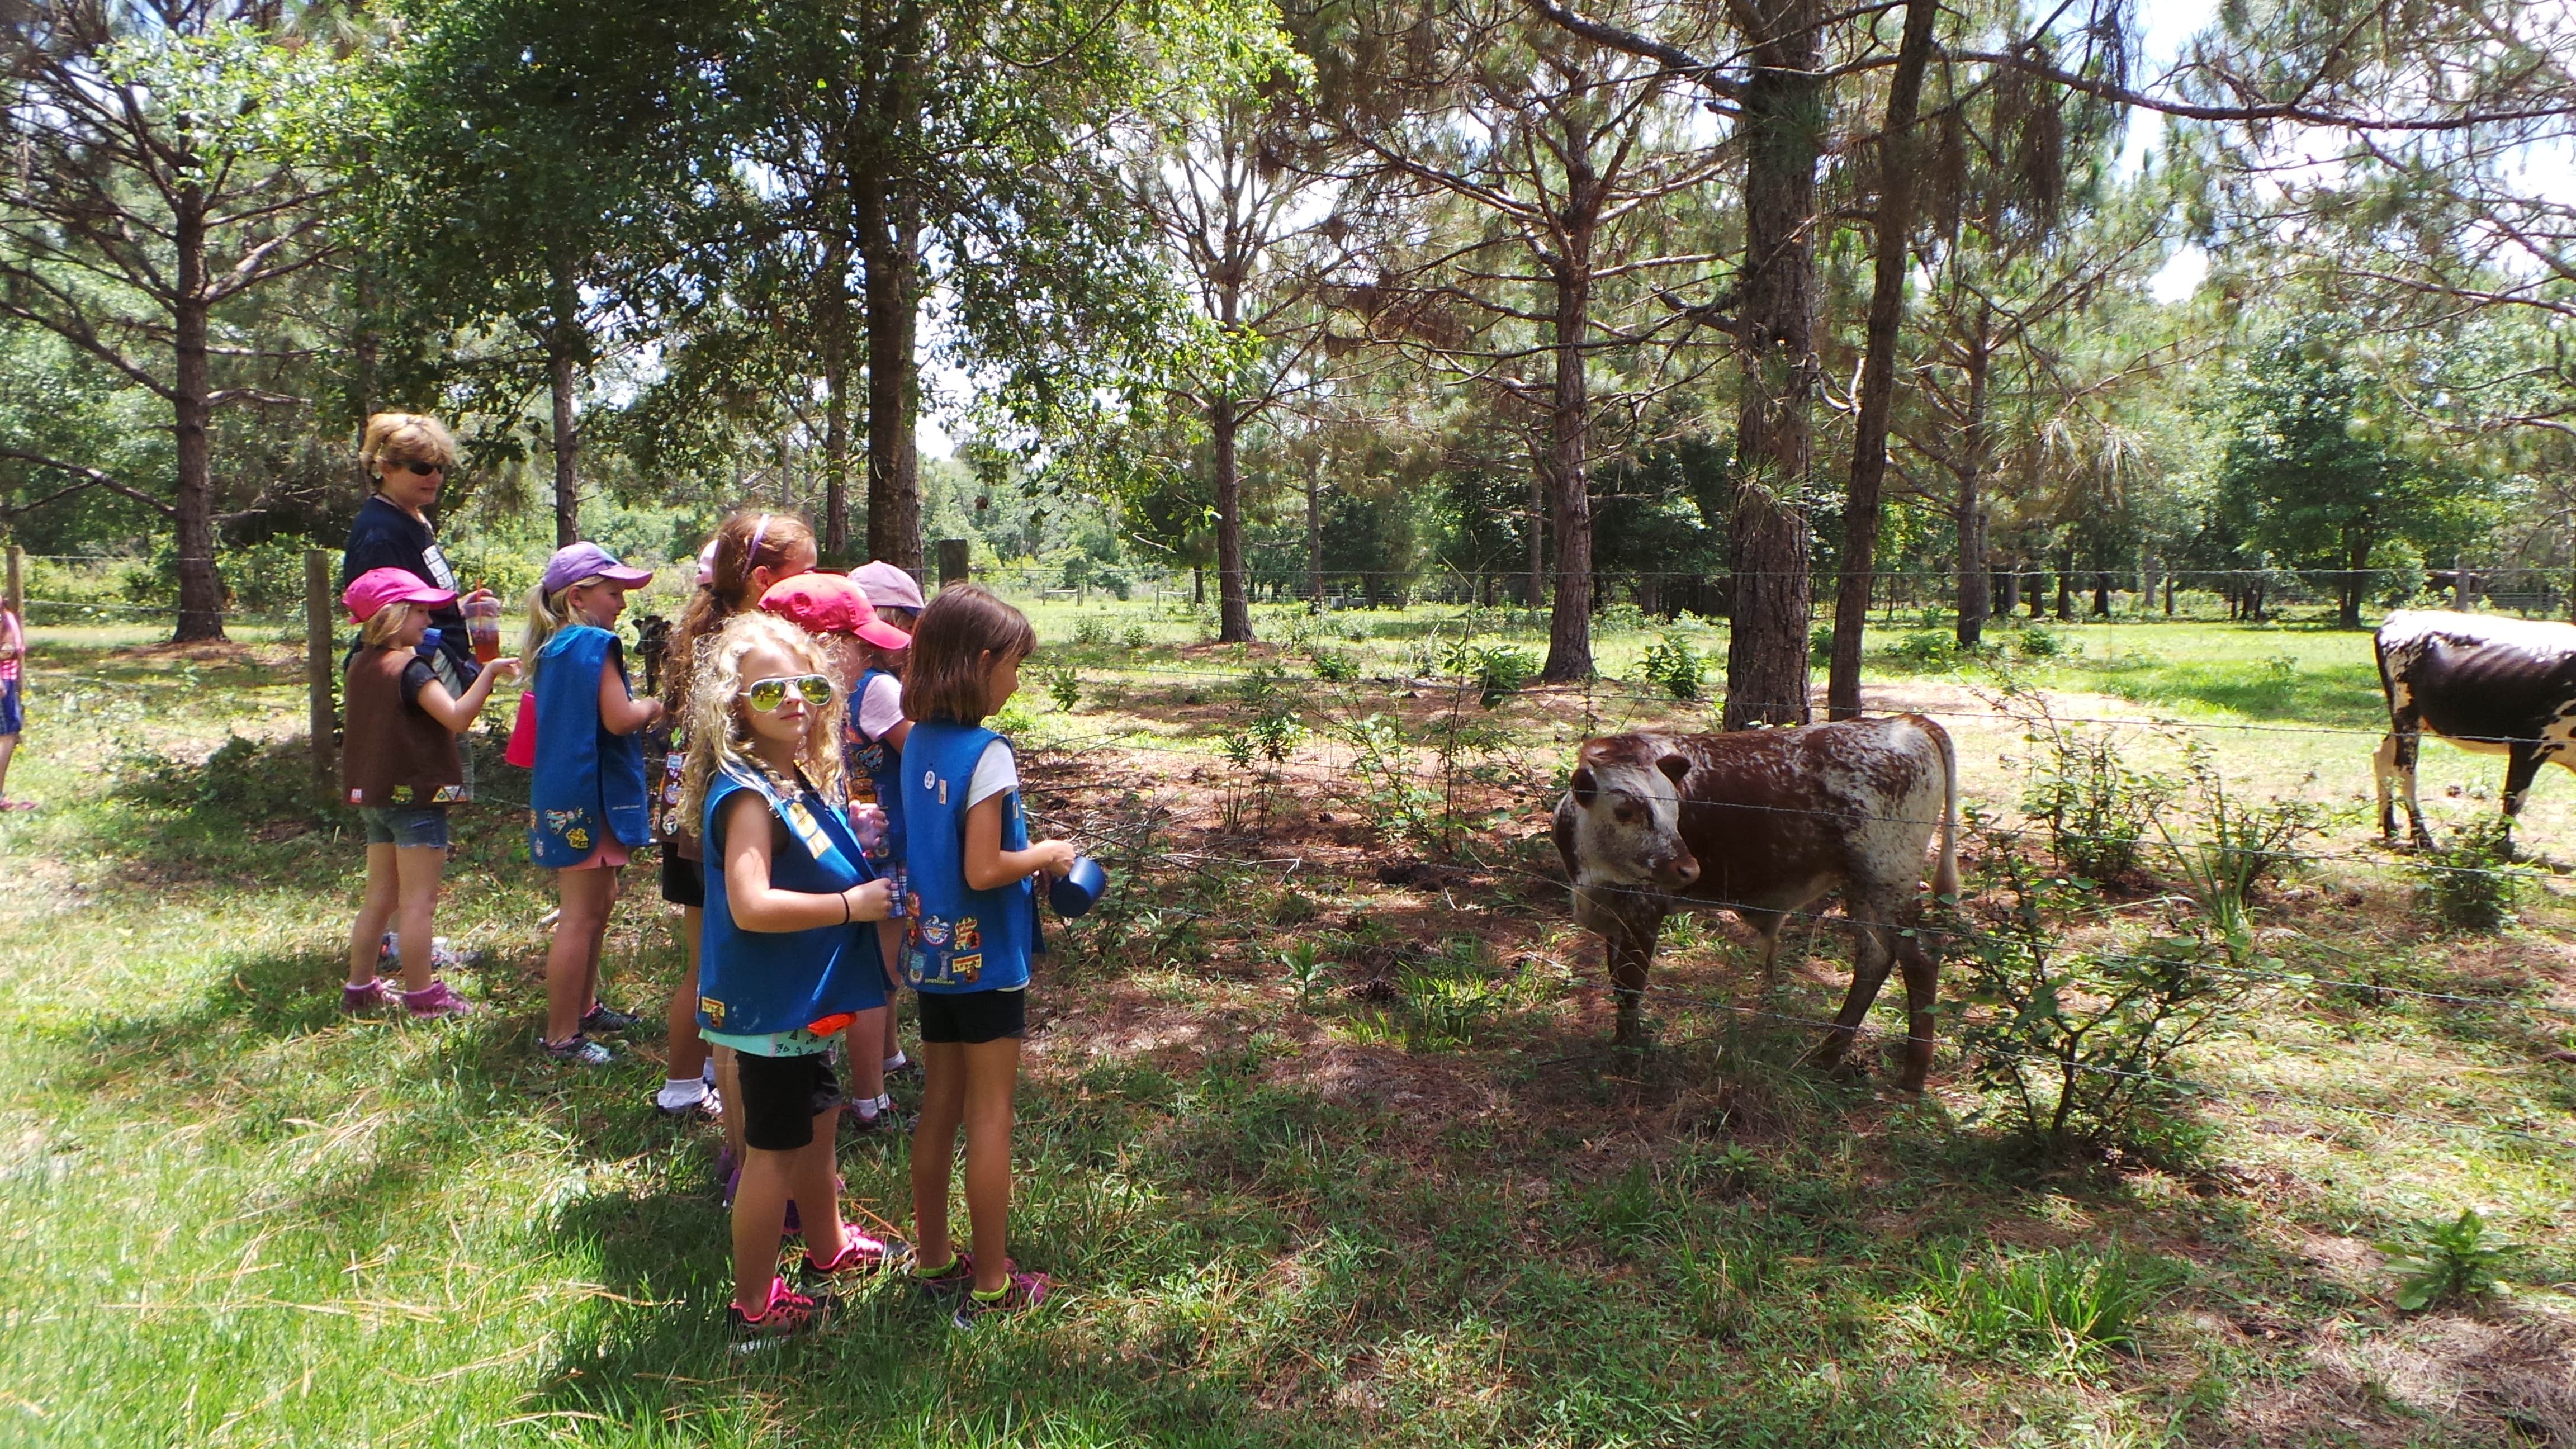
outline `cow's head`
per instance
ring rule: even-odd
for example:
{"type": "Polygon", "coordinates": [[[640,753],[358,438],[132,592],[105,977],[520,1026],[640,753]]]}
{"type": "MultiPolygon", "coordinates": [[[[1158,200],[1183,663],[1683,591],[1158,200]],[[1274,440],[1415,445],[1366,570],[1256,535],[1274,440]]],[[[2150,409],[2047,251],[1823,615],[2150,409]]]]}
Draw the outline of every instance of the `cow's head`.
{"type": "Polygon", "coordinates": [[[1666,891],[1684,890],[1696,881],[1700,870],[1680,831],[1681,785],[1691,769],[1687,757],[1660,751],[1651,740],[1631,736],[1585,743],[1572,776],[1568,798],[1574,813],[1574,853],[1579,883],[1624,885],[1666,891]]]}

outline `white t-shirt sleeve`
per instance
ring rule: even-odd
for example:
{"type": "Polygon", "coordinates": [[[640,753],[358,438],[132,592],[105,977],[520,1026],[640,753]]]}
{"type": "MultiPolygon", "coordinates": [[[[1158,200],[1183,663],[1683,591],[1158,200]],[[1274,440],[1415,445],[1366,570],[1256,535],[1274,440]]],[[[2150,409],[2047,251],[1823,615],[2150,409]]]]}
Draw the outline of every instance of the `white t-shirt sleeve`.
{"type": "Polygon", "coordinates": [[[987,745],[979,757],[971,776],[967,796],[969,809],[987,799],[1016,789],[1019,782],[1013,752],[1006,742],[995,740],[987,745]]]}
{"type": "Polygon", "coordinates": [[[893,676],[881,673],[871,680],[860,701],[858,712],[858,725],[861,733],[870,740],[879,739],[903,719],[900,683],[893,676]]]}

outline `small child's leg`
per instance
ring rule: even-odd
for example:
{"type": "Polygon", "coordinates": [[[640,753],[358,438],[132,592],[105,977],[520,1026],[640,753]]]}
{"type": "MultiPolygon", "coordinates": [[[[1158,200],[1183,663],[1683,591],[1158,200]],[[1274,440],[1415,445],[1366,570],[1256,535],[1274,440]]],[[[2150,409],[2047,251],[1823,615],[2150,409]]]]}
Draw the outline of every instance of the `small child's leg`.
{"type": "Polygon", "coordinates": [[[597,872],[605,878],[604,892],[588,943],[581,1012],[585,1017],[591,1009],[599,1004],[598,993],[603,971],[605,935],[619,891],[622,868],[606,867],[597,872]]]}
{"type": "Polygon", "coordinates": [[[604,930],[615,884],[614,873],[603,868],[557,870],[560,911],[546,963],[547,1008],[546,1041],[564,1042],[579,1032],[579,1021],[588,1008],[596,944],[604,930]]]}
{"type": "Polygon", "coordinates": [[[850,1095],[853,1101],[868,1104],[860,1108],[862,1116],[874,1118],[874,1101],[884,1093],[884,1061],[878,1050],[885,1036],[883,1022],[891,1013],[891,1006],[858,1012],[845,1033],[851,1082],[850,1095]]]}
{"type": "Polygon", "coordinates": [[[375,980],[383,935],[398,906],[399,892],[396,847],[388,843],[367,846],[367,872],[361,907],[353,924],[350,943],[348,986],[364,987],[375,980]]]}
{"type": "Polygon", "coordinates": [[[715,1046],[712,1050],[716,1073],[716,1085],[723,1102],[721,1122],[728,1150],[736,1163],[745,1162],[747,1150],[737,1053],[730,1048],[715,1046]]]}
{"type": "Polygon", "coordinates": [[[668,1079],[674,1083],[697,1079],[706,1064],[710,1048],[700,1033],[697,1018],[702,908],[684,906],[678,934],[684,960],[684,972],[666,1007],[668,1079]]]}
{"type": "Polygon", "coordinates": [[[1008,1221],[1011,1190],[1010,1157],[1015,1091],[1021,1041],[1015,1037],[962,1046],[965,1072],[966,1192],[978,1291],[991,1293],[1009,1283],[1008,1221]]]}
{"type": "Polygon", "coordinates": [[[399,885],[399,902],[396,921],[405,991],[416,992],[426,991],[434,980],[433,949],[433,921],[447,853],[445,847],[397,847],[393,852],[399,885]]]}
{"type": "MultiPolygon", "coordinates": [[[[899,1035],[899,1019],[902,982],[895,966],[904,941],[902,923],[894,918],[876,922],[881,960],[885,965],[888,988],[888,1002],[883,1024],[881,1062],[886,1070],[898,1064],[903,1055],[899,1035]]],[[[853,1060],[862,1053],[855,1038],[851,1045],[853,1060]]]]}
{"type": "Polygon", "coordinates": [[[814,1138],[806,1147],[792,1154],[788,1167],[789,1194],[797,1204],[808,1255],[818,1263],[829,1263],[840,1257],[846,1244],[840,1214],[836,1157],[838,1107],[817,1114],[812,1120],[814,1138]]]}
{"type": "Polygon", "coordinates": [[[934,1272],[946,1265],[950,1242],[948,1201],[956,1136],[964,1119],[966,1094],[964,1047],[952,1042],[926,1042],[922,1045],[925,1080],[923,1100],[912,1138],[911,1179],[914,1202],[915,1240],[923,1269],[934,1272]]]}
{"type": "Polygon", "coordinates": [[[752,1148],[744,1160],[732,1210],[732,1233],[735,1276],[734,1303],[747,1314],[758,1315],[767,1308],[783,1234],[784,1213],[790,1194],[791,1164],[797,1153],[752,1148]]]}

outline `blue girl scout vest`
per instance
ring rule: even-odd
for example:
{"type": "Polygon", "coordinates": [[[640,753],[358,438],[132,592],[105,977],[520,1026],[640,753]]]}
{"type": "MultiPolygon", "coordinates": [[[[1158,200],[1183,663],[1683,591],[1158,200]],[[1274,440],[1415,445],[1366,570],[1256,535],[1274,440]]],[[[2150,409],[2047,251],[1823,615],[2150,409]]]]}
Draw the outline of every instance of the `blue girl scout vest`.
{"type": "Polygon", "coordinates": [[[699,1020],[709,1030],[748,1035],[789,1032],[840,1014],[870,1010],[886,1003],[886,982],[873,923],[839,924],[790,932],[753,932],[734,922],[725,879],[721,823],[726,804],[738,792],[751,791],[766,801],[773,816],[786,826],[787,843],[772,854],[771,884],[780,890],[829,895],[873,879],[843,810],[812,794],[785,800],[766,779],[726,767],[710,783],[701,824],[706,854],[706,898],[701,937],[699,1020]]]}
{"type": "Polygon", "coordinates": [[[876,678],[889,676],[886,671],[871,669],[864,672],[852,692],[849,703],[845,763],[854,780],[852,800],[871,799],[887,816],[886,844],[880,858],[901,862],[904,858],[903,806],[901,782],[902,749],[887,738],[867,739],[858,725],[859,704],[876,678]],[[855,781],[864,775],[870,794],[862,797],[855,781]]]}
{"type": "Polygon", "coordinates": [[[538,865],[554,869],[576,865],[599,847],[605,834],[632,848],[651,838],[641,733],[620,736],[607,731],[600,717],[598,699],[603,670],[614,667],[621,681],[627,678],[617,635],[590,625],[573,625],[560,630],[539,650],[535,694],[537,724],[530,792],[532,820],[529,837],[531,854],[538,865]]]}
{"type": "MultiPolygon", "coordinates": [[[[905,978],[919,992],[952,994],[1025,987],[1032,954],[1044,948],[1038,931],[1033,883],[1027,877],[986,892],[968,888],[963,877],[963,836],[971,774],[986,746],[1002,738],[990,730],[949,721],[916,722],[902,752],[901,800],[908,825],[905,848],[906,915],[905,978]]],[[[1003,796],[1002,849],[1025,849],[1029,839],[1017,790],[1003,796]]]]}

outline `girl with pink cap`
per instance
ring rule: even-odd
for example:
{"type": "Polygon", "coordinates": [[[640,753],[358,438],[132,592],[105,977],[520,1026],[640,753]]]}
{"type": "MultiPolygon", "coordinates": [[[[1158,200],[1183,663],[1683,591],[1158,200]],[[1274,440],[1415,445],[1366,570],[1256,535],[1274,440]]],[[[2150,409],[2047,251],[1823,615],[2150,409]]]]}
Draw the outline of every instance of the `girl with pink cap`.
{"type": "Polygon", "coordinates": [[[454,606],[458,595],[394,566],[361,572],[344,592],[343,603],[362,628],[361,647],[350,657],[345,676],[346,723],[342,751],[343,798],[358,809],[365,828],[368,866],[364,899],[352,932],[342,1009],[352,1013],[389,1004],[389,994],[377,971],[383,935],[389,924],[398,926],[404,983],[401,1002],[414,1019],[467,1014],[474,1008],[434,974],[432,921],[449,843],[447,806],[469,796],[456,737],[472,727],[496,682],[518,676],[519,662],[504,657],[484,666],[460,695],[452,695],[422,651],[432,613],[454,606]]]}

